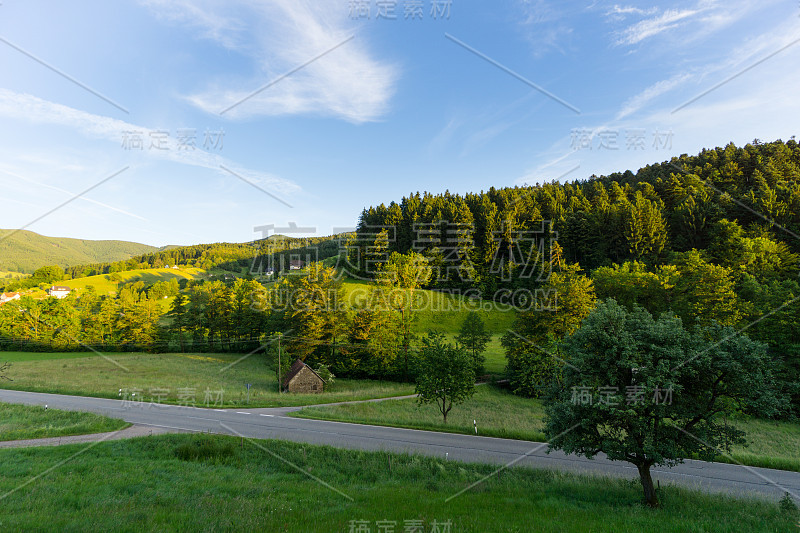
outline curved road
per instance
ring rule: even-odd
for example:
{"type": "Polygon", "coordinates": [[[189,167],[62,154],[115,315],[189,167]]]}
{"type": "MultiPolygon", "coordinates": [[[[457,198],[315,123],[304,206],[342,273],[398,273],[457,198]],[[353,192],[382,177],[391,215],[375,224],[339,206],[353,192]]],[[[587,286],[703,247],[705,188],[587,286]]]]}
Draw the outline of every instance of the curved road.
{"type": "MultiPolygon", "coordinates": [[[[276,439],[353,449],[416,453],[459,461],[566,470],[583,474],[594,474],[633,478],[638,476],[635,466],[622,462],[613,462],[601,457],[591,460],[558,452],[546,453],[548,446],[544,443],[314,420],[286,417],[288,413],[302,408],[238,409],[212,409],[125,402],[119,400],[0,390],[0,401],[33,405],[46,405],[57,409],[92,412],[122,419],[134,424],[172,431],[205,432],[228,434],[257,439],[276,439]]],[[[800,502],[800,473],[690,460],[673,468],[653,468],[653,478],[661,483],[671,483],[712,492],[728,492],[740,495],[761,495],[776,499],[788,492],[800,502]]]]}

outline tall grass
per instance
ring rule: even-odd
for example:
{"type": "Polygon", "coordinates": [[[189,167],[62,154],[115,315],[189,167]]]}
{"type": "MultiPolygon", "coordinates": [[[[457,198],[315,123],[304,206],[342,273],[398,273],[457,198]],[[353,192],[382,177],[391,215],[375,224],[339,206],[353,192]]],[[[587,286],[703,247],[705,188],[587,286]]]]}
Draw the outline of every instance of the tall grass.
{"type": "Polygon", "coordinates": [[[64,411],[35,406],[0,403],[0,441],[58,437],[115,431],[130,426],[127,422],[91,413],[64,411]]]}
{"type": "Polygon", "coordinates": [[[166,435],[99,444],[89,449],[75,445],[33,450],[0,450],[0,462],[4,465],[0,493],[8,494],[3,501],[2,526],[7,531],[237,531],[346,532],[359,521],[378,532],[377,522],[395,523],[396,531],[404,531],[405,525],[418,520],[426,533],[432,531],[434,522],[450,524],[450,532],[609,532],[626,531],[691,532],[794,532],[796,511],[772,501],[709,495],[669,486],[659,489],[664,508],[653,510],[640,505],[641,490],[636,481],[580,476],[552,471],[511,468],[493,476],[496,466],[462,464],[429,457],[343,450],[273,441],[250,441],[220,436],[166,435]],[[204,456],[183,458],[178,450],[195,447],[217,450],[204,456]],[[63,461],[64,465],[26,485],[34,476],[63,461]],[[476,482],[480,483],[456,497],[450,498],[476,482]]]}

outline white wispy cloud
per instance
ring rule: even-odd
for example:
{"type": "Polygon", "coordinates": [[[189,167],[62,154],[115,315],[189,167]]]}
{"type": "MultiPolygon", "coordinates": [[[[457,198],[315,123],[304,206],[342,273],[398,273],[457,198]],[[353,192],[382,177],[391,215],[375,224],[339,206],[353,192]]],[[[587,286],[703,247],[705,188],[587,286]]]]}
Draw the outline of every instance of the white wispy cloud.
{"type": "Polygon", "coordinates": [[[631,18],[641,18],[637,22],[630,24],[623,28],[613,30],[614,44],[631,46],[668,32],[674,33],[673,43],[686,47],[694,47],[698,41],[708,37],[735,24],[746,20],[756,11],[773,8],[780,4],[780,0],[761,0],[757,3],[750,0],[728,0],[724,2],[717,0],[697,0],[694,4],[679,8],[674,7],[665,9],[654,8],[622,7],[616,5],[606,12],[606,17],[611,21],[617,22],[631,18]]]}
{"type": "Polygon", "coordinates": [[[147,7],[160,18],[169,22],[186,23],[198,29],[203,37],[216,41],[231,50],[241,46],[241,36],[244,26],[239,20],[222,10],[217,11],[212,13],[206,10],[201,3],[193,0],[140,0],[141,4],[147,7]]]}
{"type": "MultiPolygon", "coordinates": [[[[740,45],[730,50],[726,56],[721,58],[697,57],[695,65],[683,65],[681,71],[667,78],[652,84],[625,101],[615,116],[617,122],[651,105],[660,96],[675,92],[679,89],[685,89],[682,94],[687,101],[689,97],[700,95],[702,90],[710,88],[715,83],[728,78],[732,78],[760,60],[793,43],[800,49],[800,44],[796,42],[799,36],[793,21],[786,21],[781,25],[771,29],[767,33],[746,37],[740,45]]],[[[788,49],[783,53],[791,53],[788,49]]],[[[684,102],[674,102],[678,105],[684,102]]],[[[779,79],[774,83],[780,83],[779,79]]]]}
{"type": "Polygon", "coordinates": [[[799,38],[795,21],[788,20],[768,30],[744,38],[739,46],[730,48],[724,56],[698,63],[687,73],[681,73],[651,85],[624,103],[611,121],[598,124],[587,124],[579,129],[592,139],[600,130],[618,131],[620,147],[616,150],[599,150],[596,141],[591,149],[571,149],[571,136],[564,135],[542,150],[538,158],[541,162],[516,180],[516,184],[548,181],[579,164],[581,169],[568,177],[585,178],[594,173],[601,174],[629,169],[635,171],[646,164],[665,160],[682,153],[695,153],[704,148],[724,145],[731,141],[741,145],[757,138],[764,140],[786,139],[798,133],[796,126],[785,117],[800,116],[800,104],[796,97],[796,88],[800,83],[800,71],[791,67],[800,59],[800,43],[785,49],[799,38]],[[628,150],[625,145],[625,135],[632,129],[642,129],[646,135],[645,150],[628,150]],[[675,107],[725,79],[731,79],[730,83],[673,113],[675,107]],[[656,131],[673,135],[670,149],[654,147],[654,135],[656,131]],[[783,52],[759,64],[752,70],[745,69],[783,48],[783,52]],[[744,70],[743,76],[733,77],[744,70]]]}
{"type": "Polygon", "coordinates": [[[642,20],[623,30],[620,34],[617,40],[617,44],[632,45],[671,29],[677,27],[679,23],[684,22],[702,11],[699,9],[688,9],[680,10],[668,9],[653,17],[642,20]]]}
{"type": "Polygon", "coordinates": [[[533,57],[541,57],[554,50],[560,53],[565,54],[573,35],[573,22],[572,17],[582,9],[562,3],[554,2],[550,0],[518,0],[517,9],[522,13],[519,24],[523,31],[526,39],[531,43],[533,57]]]}
{"type": "MultiPolygon", "coordinates": [[[[134,132],[138,133],[149,146],[151,133],[157,133],[159,129],[145,127],[108,117],[89,113],[27,94],[14,92],[0,87],[0,116],[40,124],[58,125],[71,128],[87,136],[112,142],[120,146],[125,135],[134,132]]],[[[230,174],[222,170],[222,166],[232,169],[251,181],[280,193],[287,194],[296,193],[301,190],[300,186],[289,180],[267,173],[245,168],[219,155],[198,149],[192,150],[180,149],[177,137],[168,136],[165,140],[164,149],[146,149],[141,152],[144,156],[177,163],[214,170],[231,180],[230,174]]]]}
{"type": "Polygon", "coordinates": [[[643,91],[628,99],[617,114],[614,120],[620,120],[638,111],[652,102],[656,98],[677,88],[693,78],[693,76],[687,73],[679,73],[667,79],[655,83],[643,90],[643,91]]]}
{"type": "Polygon", "coordinates": [[[658,11],[656,7],[645,9],[633,6],[622,6],[615,4],[612,8],[608,10],[607,15],[628,15],[632,14],[641,15],[649,15],[654,13],[658,11]]]}
{"type": "Polygon", "coordinates": [[[161,16],[199,28],[203,36],[250,57],[260,75],[248,81],[215,80],[203,91],[187,95],[186,99],[198,108],[216,115],[227,109],[224,116],[234,118],[305,114],[338,117],[354,123],[375,121],[387,114],[399,75],[397,66],[378,60],[369,49],[365,39],[358,37],[330,51],[356,33],[346,2],[291,0],[236,0],[222,4],[210,1],[166,0],[146,0],[145,4],[161,16]],[[289,72],[293,72],[259,93],[254,92],[289,72]]]}

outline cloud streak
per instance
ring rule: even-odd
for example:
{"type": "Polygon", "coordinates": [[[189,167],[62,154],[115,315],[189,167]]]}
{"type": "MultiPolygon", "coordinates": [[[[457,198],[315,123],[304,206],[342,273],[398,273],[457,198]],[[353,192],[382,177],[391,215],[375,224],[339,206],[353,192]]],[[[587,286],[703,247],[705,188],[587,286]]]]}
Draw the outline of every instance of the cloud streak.
{"type": "Polygon", "coordinates": [[[660,15],[645,19],[636,23],[622,31],[617,41],[617,44],[624,45],[633,45],[671,29],[675,28],[682,22],[687,20],[701,12],[699,9],[688,9],[680,10],[668,9],[661,13],[660,15]]]}
{"type": "Polygon", "coordinates": [[[211,39],[228,48],[233,48],[251,59],[259,75],[249,80],[218,79],[206,89],[186,95],[186,100],[199,109],[216,114],[243,100],[248,100],[225,113],[226,117],[243,119],[260,116],[307,115],[329,116],[355,123],[373,122],[381,119],[389,110],[389,106],[399,74],[398,67],[374,58],[363,38],[357,38],[316,61],[309,61],[355,34],[352,22],[348,18],[349,11],[346,2],[309,2],[298,0],[268,0],[260,2],[237,0],[223,5],[207,1],[190,3],[184,0],[150,0],[144,3],[162,17],[200,28],[202,37],[211,39]],[[253,91],[288,73],[293,72],[254,96],[253,91]]]}
{"type": "MultiPolygon", "coordinates": [[[[137,132],[149,141],[149,135],[160,130],[149,128],[104,116],[93,114],[38,98],[29,94],[17,93],[0,87],[0,116],[41,124],[57,125],[71,128],[89,136],[117,143],[121,142],[126,132],[137,132]]],[[[232,169],[260,185],[283,194],[297,193],[302,189],[294,182],[266,173],[244,168],[218,155],[199,150],[189,150],[179,149],[178,140],[170,136],[165,141],[165,149],[144,150],[141,154],[157,159],[192,166],[215,170],[221,175],[231,177],[220,169],[224,166],[232,169]]]]}
{"type": "Polygon", "coordinates": [[[669,78],[658,82],[648,87],[638,94],[632,97],[625,102],[616,116],[615,120],[620,120],[640,110],[657,98],[662,95],[669,92],[682,85],[694,77],[687,73],[680,73],[669,78]]]}

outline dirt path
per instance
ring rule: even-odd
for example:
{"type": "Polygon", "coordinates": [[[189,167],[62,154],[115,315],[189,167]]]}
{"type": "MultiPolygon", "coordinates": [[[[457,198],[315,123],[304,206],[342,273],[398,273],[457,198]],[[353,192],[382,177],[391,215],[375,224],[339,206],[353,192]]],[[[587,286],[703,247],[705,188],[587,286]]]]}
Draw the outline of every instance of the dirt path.
{"type": "Polygon", "coordinates": [[[0,442],[0,449],[5,448],[17,448],[64,445],[69,444],[98,442],[108,440],[118,440],[136,437],[178,432],[176,430],[138,425],[134,425],[130,427],[113,432],[58,437],[7,441],[0,442]]]}

